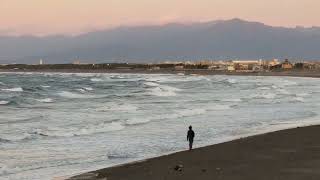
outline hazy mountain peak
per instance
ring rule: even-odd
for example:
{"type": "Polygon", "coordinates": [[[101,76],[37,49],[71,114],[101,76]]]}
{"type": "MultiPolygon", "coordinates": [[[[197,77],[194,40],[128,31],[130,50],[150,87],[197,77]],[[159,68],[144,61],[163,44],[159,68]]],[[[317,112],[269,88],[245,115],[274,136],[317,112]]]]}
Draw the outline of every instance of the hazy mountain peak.
{"type": "Polygon", "coordinates": [[[257,22],[251,22],[236,18],[235,19],[186,24],[180,23],[172,23],[164,25],[128,27],[123,27],[110,30],[105,30],[83,34],[73,37],[58,36],[38,37],[0,37],[0,63],[37,63],[41,57],[46,63],[68,63],[78,59],[83,59],[93,62],[109,62],[111,61],[142,62],[169,60],[188,60],[211,59],[249,59],[272,58],[320,59],[320,28],[316,27],[310,28],[299,27],[295,28],[289,28],[273,27],[257,22]]]}

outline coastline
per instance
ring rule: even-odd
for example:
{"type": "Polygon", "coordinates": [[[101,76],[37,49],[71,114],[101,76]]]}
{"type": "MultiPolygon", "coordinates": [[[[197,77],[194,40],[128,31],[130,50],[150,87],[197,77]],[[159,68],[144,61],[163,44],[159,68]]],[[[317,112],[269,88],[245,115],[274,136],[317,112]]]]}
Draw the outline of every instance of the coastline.
{"type": "Polygon", "coordinates": [[[242,138],[231,141],[199,148],[189,151],[182,151],[167,155],[144,160],[107,168],[71,177],[70,180],[91,179],[125,180],[126,179],[134,180],[171,179],[205,179],[230,179],[251,180],[261,179],[265,180],[276,179],[288,179],[292,180],[309,179],[320,179],[320,143],[319,139],[320,125],[314,125],[305,127],[282,130],[274,132],[242,138]]]}
{"type": "Polygon", "coordinates": [[[95,70],[91,69],[85,70],[87,69],[51,69],[33,70],[27,69],[29,70],[16,70],[4,69],[0,69],[0,73],[30,73],[34,72],[35,73],[111,73],[115,73],[138,74],[173,74],[196,75],[223,75],[246,76],[278,76],[301,77],[307,77],[320,78],[320,72],[316,71],[297,71],[293,70],[289,71],[281,71],[255,72],[221,71],[217,71],[202,69],[186,69],[182,70],[164,69],[157,70],[137,69],[105,69],[107,70],[99,69],[95,70]]]}

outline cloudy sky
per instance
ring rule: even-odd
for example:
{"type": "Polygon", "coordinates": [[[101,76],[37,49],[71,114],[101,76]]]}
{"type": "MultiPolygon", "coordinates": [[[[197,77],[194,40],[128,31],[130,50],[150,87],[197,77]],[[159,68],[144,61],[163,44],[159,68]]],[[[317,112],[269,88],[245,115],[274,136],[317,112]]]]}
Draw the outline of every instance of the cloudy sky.
{"type": "Polygon", "coordinates": [[[188,23],[192,22],[216,20],[236,18],[241,18],[246,20],[263,22],[269,25],[293,27],[297,25],[304,26],[320,26],[320,0],[0,0],[0,34],[32,34],[36,35],[59,34],[74,34],[101,29],[111,28],[119,26],[125,26],[153,24],[163,24],[173,22],[179,22],[188,23]]]}

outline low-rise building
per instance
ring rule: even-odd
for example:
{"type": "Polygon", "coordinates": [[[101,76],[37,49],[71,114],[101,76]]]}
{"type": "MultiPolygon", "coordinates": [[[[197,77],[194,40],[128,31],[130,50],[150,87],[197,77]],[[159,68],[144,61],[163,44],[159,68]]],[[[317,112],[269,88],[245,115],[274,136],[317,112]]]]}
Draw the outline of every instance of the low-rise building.
{"type": "Polygon", "coordinates": [[[293,68],[293,64],[288,61],[290,60],[286,59],[281,65],[281,68],[285,70],[288,70],[293,68]]]}

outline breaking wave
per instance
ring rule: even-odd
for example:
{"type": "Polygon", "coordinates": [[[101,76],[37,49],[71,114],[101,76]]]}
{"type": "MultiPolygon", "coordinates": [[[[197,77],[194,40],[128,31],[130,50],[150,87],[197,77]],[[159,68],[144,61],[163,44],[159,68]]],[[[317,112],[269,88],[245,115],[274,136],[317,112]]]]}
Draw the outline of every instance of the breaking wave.
{"type": "Polygon", "coordinates": [[[85,135],[89,135],[93,134],[102,133],[121,130],[125,128],[121,123],[117,122],[114,122],[110,123],[103,123],[92,125],[87,125],[86,127],[76,128],[60,128],[38,129],[34,130],[33,134],[40,135],[40,136],[57,137],[68,137],[85,135]]]}
{"type": "Polygon", "coordinates": [[[103,79],[99,78],[91,78],[90,80],[93,82],[100,82],[105,81],[103,79]]]}
{"type": "Polygon", "coordinates": [[[16,87],[18,88],[13,88],[3,89],[0,90],[4,91],[17,92],[23,92],[23,89],[20,87],[16,87]]]}
{"type": "Polygon", "coordinates": [[[112,103],[98,108],[95,110],[99,112],[116,111],[135,111],[139,108],[131,104],[120,104],[112,103]]]}
{"type": "Polygon", "coordinates": [[[59,92],[58,95],[62,97],[69,98],[93,98],[97,96],[91,95],[79,94],[70,92],[68,91],[61,91],[63,92],[59,92]]]}
{"type": "Polygon", "coordinates": [[[0,105],[6,105],[10,103],[9,101],[0,101],[0,105]]]}
{"type": "Polygon", "coordinates": [[[53,101],[53,99],[49,98],[46,98],[42,99],[35,99],[38,101],[44,103],[52,103],[53,101]]]}
{"type": "Polygon", "coordinates": [[[150,120],[149,119],[139,118],[141,119],[135,118],[133,118],[126,121],[127,126],[128,125],[132,125],[143,124],[150,122],[150,120]]]}
{"type": "Polygon", "coordinates": [[[182,90],[174,87],[163,85],[158,84],[153,82],[147,82],[143,84],[146,84],[144,85],[151,87],[147,90],[149,90],[149,94],[151,95],[158,96],[174,96],[178,95],[175,93],[182,90]]]}
{"type": "Polygon", "coordinates": [[[274,99],[276,96],[276,94],[270,93],[262,93],[260,94],[256,94],[251,96],[252,98],[259,99],[274,99]]]}

